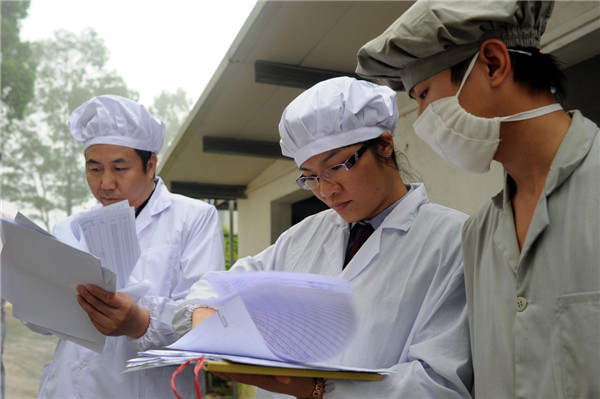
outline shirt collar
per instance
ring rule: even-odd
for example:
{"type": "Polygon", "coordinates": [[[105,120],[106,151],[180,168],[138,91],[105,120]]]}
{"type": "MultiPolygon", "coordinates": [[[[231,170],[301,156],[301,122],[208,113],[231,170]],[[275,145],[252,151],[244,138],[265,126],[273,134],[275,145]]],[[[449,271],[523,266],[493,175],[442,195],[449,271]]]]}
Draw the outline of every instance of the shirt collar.
{"type": "MultiPolygon", "coordinates": [[[[546,179],[543,195],[548,196],[566,180],[587,156],[598,133],[598,129],[591,121],[587,119],[578,111],[570,111],[569,114],[572,118],[571,125],[561,143],[552,163],[546,179]]],[[[505,171],[505,180],[504,189],[492,198],[492,202],[499,209],[503,209],[504,205],[510,202],[514,192],[515,184],[513,179],[505,171]]]]}
{"type": "MultiPolygon", "coordinates": [[[[374,217],[370,219],[363,221],[372,225],[375,230],[379,228],[383,222],[392,212],[408,195],[408,194],[412,192],[417,187],[414,185],[405,185],[407,189],[407,193],[387,208],[374,217]]],[[[351,223],[349,228],[352,228],[355,223],[351,223]]]]}
{"type": "Polygon", "coordinates": [[[154,182],[153,189],[150,194],[148,198],[136,209],[135,210],[135,216],[136,218],[145,207],[148,203],[150,199],[155,191],[157,184],[158,180],[155,178],[154,177],[154,182]]]}

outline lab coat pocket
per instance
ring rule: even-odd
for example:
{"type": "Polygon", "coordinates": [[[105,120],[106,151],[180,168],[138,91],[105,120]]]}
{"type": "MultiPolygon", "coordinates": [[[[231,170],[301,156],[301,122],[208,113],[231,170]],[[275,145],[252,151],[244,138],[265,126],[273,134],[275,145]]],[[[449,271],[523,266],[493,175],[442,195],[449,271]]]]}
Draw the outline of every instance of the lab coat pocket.
{"type": "Polygon", "coordinates": [[[169,297],[172,283],[175,279],[178,267],[179,250],[177,245],[165,245],[161,246],[154,246],[143,250],[131,275],[138,281],[142,281],[147,280],[150,284],[150,290],[144,295],[149,296],[160,296],[169,297]]]}
{"type": "Polygon", "coordinates": [[[557,373],[556,380],[558,391],[564,398],[583,398],[600,397],[600,381],[598,377],[600,373],[600,336],[598,332],[600,327],[600,292],[586,292],[564,295],[558,298],[558,308],[554,354],[554,362],[557,373]]]}

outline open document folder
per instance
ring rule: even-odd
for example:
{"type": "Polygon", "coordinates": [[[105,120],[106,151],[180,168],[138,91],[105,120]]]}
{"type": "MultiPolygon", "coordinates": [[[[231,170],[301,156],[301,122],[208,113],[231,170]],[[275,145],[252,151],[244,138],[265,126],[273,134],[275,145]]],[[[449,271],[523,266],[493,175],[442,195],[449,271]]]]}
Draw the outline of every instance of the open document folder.
{"type": "Polygon", "coordinates": [[[381,380],[383,376],[395,373],[392,368],[380,369],[374,369],[344,366],[326,363],[304,363],[300,364],[238,356],[171,350],[151,350],[144,352],[140,352],[140,357],[127,361],[125,372],[129,372],[158,367],[180,365],[189,360],[194,360],[204,356],[205,360],[203,366],[204,370],[213,372],[245,374],[268,375],[299,377],[312,377],[377,381],[381,380]]]}
{"type": "Polygon", "coordinates": [[[116,274],[102,267],[99,259],[87,253],[63,243],[19,214],[15,222],[4,218],[0,218],[3,247],[0,257],[1,281],[1,296],[13,304],[13,316],[30,325],[40,328],[54,334],[60,338],[67,339],[97,352],[102,352],[106,338],[92,324],[84,310],[78,305],[76,288],[78,284],[93,284],[113,293],[116,287],[116,274]]]}
{"type": "MultiPolygon", "coordinates": [[[[204,305],[214,306],[218,311],[165,350],[140,352],[140,358],[128,360],[127,365],[128,370],[184,363],[188,359],[204,355],[209,360],[206,364],[206,370],[244,373],[289,375],[320,375],[324,372],[335,372],[366,373],[363,379],[380,379],[379,370],[372,370],[344,367],[323,363],[339,354],[345,349],[353,336],[356,323],[349,284],[346,280],[322,275],[265,271],[257,272],[208,274],[206,279],[217,293],[219,297],[203,301],[204,305]]],[[[359,374],[349,374],[345,377],[340,374],[336,378],[359,378],[359,374]]]]}

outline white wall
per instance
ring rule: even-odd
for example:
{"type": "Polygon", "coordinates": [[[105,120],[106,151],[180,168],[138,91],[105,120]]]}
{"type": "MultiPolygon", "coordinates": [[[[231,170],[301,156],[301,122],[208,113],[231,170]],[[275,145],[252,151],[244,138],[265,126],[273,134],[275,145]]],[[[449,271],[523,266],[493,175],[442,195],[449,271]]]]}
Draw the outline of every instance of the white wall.
{"type": "Polygon", "coordinates": [[[281,233],[290,227],[291,215],[291,204],[312,195],[309,191],[299,189],[294,180],[299,176],[298,169],[294,162],[281,160],[275,162],[248,185],[247,190],[247,199],[238,199],[238,258],[256,254],[271,245],[281,233]]]}

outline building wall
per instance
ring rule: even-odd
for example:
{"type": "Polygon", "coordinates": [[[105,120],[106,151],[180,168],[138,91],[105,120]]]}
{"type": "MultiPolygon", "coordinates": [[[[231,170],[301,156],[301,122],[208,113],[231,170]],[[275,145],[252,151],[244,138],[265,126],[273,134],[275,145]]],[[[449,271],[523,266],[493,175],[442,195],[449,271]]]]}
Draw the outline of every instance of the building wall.
{"type": "MultiPolygon", "coordinates": [[[[600,80],[598,76],[600,69],[600,55],[599,55],[563,70],[566,80],[566,89],[567,93],[566,97],[563,101],[564,108],[567,110],[579,110],[587,117],[596,123],[600,125],[600,80]]],[[[596,46],[600,49],[600,41],[596,46]]]]}
{"type": "Polygon", "coordinates": [[[293,161],[276,161],[248,185],[247,192],[247,199],[238,199],[238,258],[256,254],[266,248],[274,242],[280,234],[290,227],[291,215],[291,204],[312,195],[309,191],[299,189],[295,182],[299,174],[298,169],[293,161]]]}

